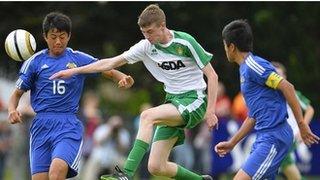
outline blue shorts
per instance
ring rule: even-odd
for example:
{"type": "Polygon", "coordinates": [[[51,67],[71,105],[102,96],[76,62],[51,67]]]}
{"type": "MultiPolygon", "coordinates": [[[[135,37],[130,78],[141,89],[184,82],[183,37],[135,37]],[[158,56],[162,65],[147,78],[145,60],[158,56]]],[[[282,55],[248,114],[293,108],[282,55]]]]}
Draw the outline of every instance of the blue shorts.
{"type": "Polygon", "coordinates": [[[54,158],[58,158],[64,160],[68,164],[69,168],[67,175],[67,178],[73,177],[77,175],[78,173],[79,162],[81,157],[82,141],[83,127],[82,123],[78,120],[75,114],[57,113],[38,113],[32,123],[30,130],[30,161],[31,171],[32,175],[38,173],[45,172],[49,172],[50,164],[54,158]]]}
{"type": "Polygon", "coordinates": [[[246,161],[242,168],[253,180],[257,179],[265,179],[270,180],[275,178],[281,163],[283,159],[286,155],[289,149],[293,143],[293,133],[290,127],[287,122],[285,122],[274,129],[268,130],[263,130],[257,133],[257,137],[255,142],[253,145],[250,155],[246,161]]]}

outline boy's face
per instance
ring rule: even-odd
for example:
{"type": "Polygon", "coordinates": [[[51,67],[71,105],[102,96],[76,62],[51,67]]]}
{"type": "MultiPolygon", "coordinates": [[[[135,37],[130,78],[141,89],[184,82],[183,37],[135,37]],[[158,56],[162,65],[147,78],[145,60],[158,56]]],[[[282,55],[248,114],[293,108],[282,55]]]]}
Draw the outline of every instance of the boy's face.
{"type": "Polygon", "coordinates": [[[152,44],[161,43],[161,40],[164,39],[165,34],[164,31],[165,28],[164,23],[162,23],[159,25],[155,23],[152,23],[151,25],[144,27],[140,27],[140,29],[145,38],[146,39],[152,44]]]}
{"type": "Polygon", "coordinates": [[[54,56],[58,56],[61,55],[66,48],[70,39],[70,35],[65,31],[59,32],[56,28],[54,29],[50,29],[47,34],[46,36],[44,33],[44,38],[47,43],[49,50],[50,55],[54,56]]]}

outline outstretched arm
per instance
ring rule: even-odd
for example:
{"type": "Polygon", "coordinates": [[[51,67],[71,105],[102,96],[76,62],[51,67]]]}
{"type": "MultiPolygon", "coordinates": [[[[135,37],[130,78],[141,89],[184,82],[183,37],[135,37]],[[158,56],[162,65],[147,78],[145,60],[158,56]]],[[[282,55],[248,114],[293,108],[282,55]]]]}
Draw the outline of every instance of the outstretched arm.
{"type": "Polygon", "coordinates": [[[216,73],[210,63],[208,63],[202,70],[206,76],[207,77],[208,85],[207,91],[208,93],[208,103],[205,116],[205,120],[210,131],[211,130],[215,127],[214,126],[218,127],[218,120],[215,114],[215,110],[217,95],[218,81],[218,77],[216,73]]]}
{"type": "Polygon", "coordinates": [[[94,63],[90,64],[76,68],[69,69],[57,72],[48,79],[66,78],[70,78],[72,75],[77,74],[95,73],[99,72],[108,71],[112,69],[123,65],[127,63],[126,59],[121,55],[118,56],[110,58],[102,59],[94,63]]]}
{"type": "Polygon", "coordinates": [[[255,120],[251,118],[247,117],[240,128],[237,132],[230,140],[218,143],[215,147],[216,154],[217,152],[220,157],[223,157],[233,149],[235,145],[243,139],[253,128],[255,124],[255,120]]]}
{"type": "Polygon", "coordinates": [[[306,122],[303,118],[302,112],[300,107],[299,103],[295,94],[295,90],[293,85],[289,82],[283,78],[277,87],[283,94],[292,110],[300,130],[301,137],[305,144],[310,146],[311,144],[319,142],[320,138],[311,132],[309,125],[308,127],[308,122],[306,122]]]}
{"type": "Polygon", "coordinates": [[[24,94],[24,91],[19,89],[15,89],[12,94],[9,100],[8,107],[8,119],[11,124],[20,123],[22,122],[21,117],[21,115],[19,111],[17,111],[17,107],[22,95],[24,94]]]}

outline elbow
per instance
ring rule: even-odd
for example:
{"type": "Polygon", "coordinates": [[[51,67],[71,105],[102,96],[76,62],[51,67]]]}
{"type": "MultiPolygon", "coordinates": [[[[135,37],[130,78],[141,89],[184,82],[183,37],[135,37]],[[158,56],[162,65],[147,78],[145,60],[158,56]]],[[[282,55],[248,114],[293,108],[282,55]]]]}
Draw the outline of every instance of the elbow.
{"type": "Polygon", "coordinates": [[[314,114],[314,108],[310,105],[309,105],[307,110],[310,114],[312,117],[314,114]]]}
{"type": "Polygon", "coordinates": [[[288,82],[287,84],[287,88],[294,91],[295,89],[294,85],[292,83],[288,82]]]}
{"type": "Polygon", "coordinates": [[[295,89],[294,85],[290,83],[288,85],[291,90],[292,88],[293,92],[295,89]]]}
{"type": "Polygon", "coordinates": [[[210,77],[211,77],[212,81],[217,82],[218,82],[219,79],[217,73],[214,71],[213,71],[210,77]]]}
{"type": "Polygon", "coordinates": [[[286,80],[281,89],[284,93],[286,91],[289,92],[294,92],[295,94],[295,88],[293,84],[287,81],[286,80]]]}

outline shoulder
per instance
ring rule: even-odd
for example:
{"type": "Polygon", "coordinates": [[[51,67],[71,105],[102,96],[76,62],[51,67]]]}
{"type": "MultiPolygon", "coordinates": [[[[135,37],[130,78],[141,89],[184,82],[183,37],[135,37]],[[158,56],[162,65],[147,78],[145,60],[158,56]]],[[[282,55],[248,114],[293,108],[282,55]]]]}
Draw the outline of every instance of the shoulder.
{"type": "Polygon", "coordinates": [[[132,46],[131,45],[130,51],[137,52],[144,52],[149,50],[153,45],[146,39],[143,39],[141,40],[132,46]]]}
{"type": "Polygon", "coordinates": [[[187,40],[194,40],[193,36],[192,36],[188,33],[180,31],[173,31],[174,35],[175,38],[187,40]]]}
{"type": "Polygon", "coordinates": [[[200,47],[200,44],[196,41],[194,37],[189,34],[185,32],[178,31],[174,31],[174,37],[173,42],[176,43],[183,45],[189,48],[190,49],[195,49],[200,47]]]}
{"type": "Polygon", "coordinates": [[[141,40],[132,46],[146,47],[149,47],[153,45],[146,39],[143,39],[141,40]]]}
{"type": "Polygon", "coordinates": [[[40,59],[47,57],[46,56],[47,49],[42,49],[44,50],[39,51],[30,57],[27,61],[32,61],[40,59]]]}
{"type": "Polygon", "coordinates": [[[24,72],[31,67],[40,64],[40,62],[45,56],[46,58],[46,49],[39,51],[30,57],[29,59],[24,62],[21,68],[21,72],[24,72]]]}
{"type": "Polygon", "coordinates": [[[248,68],[251,72],[254,72],[260,75],[264,74],[266,71],[270,70],[275,71],[274,67],[272,66],[270,62],[258,56],[256,56],[251,54],[245,59],[245,63],[248,68]]]}
{"type": "Polygon", "coordinates": [[[78,57],[79,58],[86,58],[95,59],[93,56],[83,52],[82,51],[74,50],[73,49],[68,47],[67,49],[66,47],[67,54],[78,57]]]}

